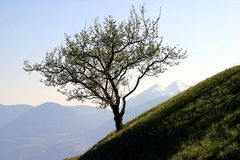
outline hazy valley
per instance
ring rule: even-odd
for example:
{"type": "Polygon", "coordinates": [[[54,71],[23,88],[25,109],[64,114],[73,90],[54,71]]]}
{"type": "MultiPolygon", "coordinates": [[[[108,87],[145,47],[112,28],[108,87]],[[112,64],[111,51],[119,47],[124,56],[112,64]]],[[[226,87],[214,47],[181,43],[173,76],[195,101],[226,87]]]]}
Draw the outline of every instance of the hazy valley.
{"type": "MultiPolygon", "coordinates": [[[[114,124],[112,112],[109,110],[103,109],[99,109],[89,106],[64,106],[54,103],[47,102],[38,106],[22,105],[9,106],[1,105],[0,110],[0,159],[31,160],[36,160],[49,159],[53,160],[61,159],[68,156],[82,153],[102,138],[108,133],[114,129],[114,124]]],[[[126,122],[134,118],[145,111],[158,104],[166,100],[176,94],[188,88],[188,86],[181,82],[177,81],[164,88],[158,85],[154,85],[138,95],[128,100],[127,111],[123,121],[126,122]]]]}

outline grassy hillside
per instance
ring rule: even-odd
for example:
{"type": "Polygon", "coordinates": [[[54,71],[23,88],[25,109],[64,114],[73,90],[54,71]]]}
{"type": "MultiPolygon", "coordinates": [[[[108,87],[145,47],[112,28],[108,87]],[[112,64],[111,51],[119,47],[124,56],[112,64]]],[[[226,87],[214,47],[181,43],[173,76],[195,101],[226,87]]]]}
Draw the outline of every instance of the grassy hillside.
{"type": "Polygon", "coordinates": [[[240,159],[240,66],[236,66],[220,73],[200,83],[184,92],[157,106],[128,123],[122,131],[118,133],[111,133],[104,139],[98,143],[91,149],[79,157],[69,158],[72,160],[149,160],[180,159],[240,159]]]}

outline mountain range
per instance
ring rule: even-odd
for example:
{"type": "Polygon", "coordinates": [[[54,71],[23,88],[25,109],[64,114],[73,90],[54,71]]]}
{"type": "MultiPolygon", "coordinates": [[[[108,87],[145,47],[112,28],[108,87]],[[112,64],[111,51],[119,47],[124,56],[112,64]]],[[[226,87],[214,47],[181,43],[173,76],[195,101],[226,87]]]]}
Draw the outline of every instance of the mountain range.
{"type": "MultiPolygon", "coordinates": [[[[87,150],[91,146],[106,135],[110,131],[114,129],[114,123],[112,113],[110,110],[97,109],[91,106],[65,106],[49,102],[37,106],[23,105],[16,105],[12,106],[0,105],[0,159],[31,160],[49,159],[53,160],[62,159],[67,156],[81,153],[87,150]]],[[[154,106],[166,100],[176,94],[188,88],[188,86],[178,80],[165,88],[159,85],[154,85],[136,96],[128,100],[127,105],[127,110],[124,119],[124,123],[132,119],[154,106]]]]}
{"type": "Polygon", "coordinates": [[[22,114],[30,110],[33,106],[29,105],[0,105],[0,127],[5,125],[16,118],[17,117],[22,114]]]}

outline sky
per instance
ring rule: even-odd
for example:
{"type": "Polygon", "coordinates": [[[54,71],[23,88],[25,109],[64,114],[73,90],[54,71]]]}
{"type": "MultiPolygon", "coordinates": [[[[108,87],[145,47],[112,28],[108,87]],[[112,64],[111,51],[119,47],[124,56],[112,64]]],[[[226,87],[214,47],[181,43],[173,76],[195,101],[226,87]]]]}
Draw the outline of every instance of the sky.
{"type": "Polygon", "coordinates": [[[193,85],[227,68],[240,64],[240,0],[203,0],[199,1],[185,0],[124,0],[118,1],[104,0],[100,1],[94,0],[44,0],[40,1],[26,0],[10,0],[8,1],[0,1],[0,104],[26,104],[37,105],[46,102],[54,102],[66,105],[78,105],[82,103],[78,101],[65,101],[66,97],[60,93],[58,93],[56,88],[46,86],[40,82],[41,76],[37,73],[29,74],[22,69],[24,60],[29,60],[30,63],[40,62],[44,59],[46,52],[50,52],[56,47],[60,45],[64,42],[64,34],[73,35],[81,30],[85,26],[91,24],[97,16],[101,21],[105,17],[111,15],[118,21],[127,20],[132,4],[137,9],[144,4],[147,12],[146,15],[152,18],[157,17],[161,7],[161,18],[159,26],[159,34],[164,37],[164,43],[175,45],[187,50],[188,58],[183,60],[181,64],[170,69],[156,78],[145,78],[141,83],[135,94],[139,93],[156,83],[165,86],[177,80],[179,80],[189,85],[193,85]]]}

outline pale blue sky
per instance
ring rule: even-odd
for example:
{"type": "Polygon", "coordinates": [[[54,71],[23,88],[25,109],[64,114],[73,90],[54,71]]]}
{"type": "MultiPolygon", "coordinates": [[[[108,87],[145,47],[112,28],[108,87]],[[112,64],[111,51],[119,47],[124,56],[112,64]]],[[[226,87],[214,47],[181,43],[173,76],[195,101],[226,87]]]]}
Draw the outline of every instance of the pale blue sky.
{"type": "Polygon", "coordinates": [[[40,62],[44,57],[46,52],[61,44],[64,39],[64,33],[71,35],[81,30],[85,24],[90,24],[95,17],[103,18],[111,14],[116,20],[123,20],[127,18],[132,4],[137,8],[144,3],[147,10],[147,15],[154,17],[158,16],[159,8],[162,7],[162,13],[159,31],[160,35],[164,37],[164,41],[170,44],[177,44],[181,47],[188,50],[189,57],[183,61],[181,65],[172,68],[164,74],[155,79],[152,78],[144,80],[137,92],[139,92],[155,83],[161,84],[164,86],[176,80],[180,80],[188,84],[194,84],[228,67],[240,64],[240,0],[203,0],[199,1],[187,0],[131,0],[124,0],[118,1],[104,0],[100,1],[94,0],[44,0],[40,1],[26,0],[11,0],[0,2],[0,58],[0,104],[14,104],[23,103],[36,105],[47,101],[51,101],[64,104],[80,104],[76,101],[70,102],[66,102],[64,96],[59,93],[53,88],[46,87],[39,82],[40,78],[39,74],[35,73],[30,75],[22,70],[23,65],[23,61],[27,59],[31,62],[40,62]]]}

